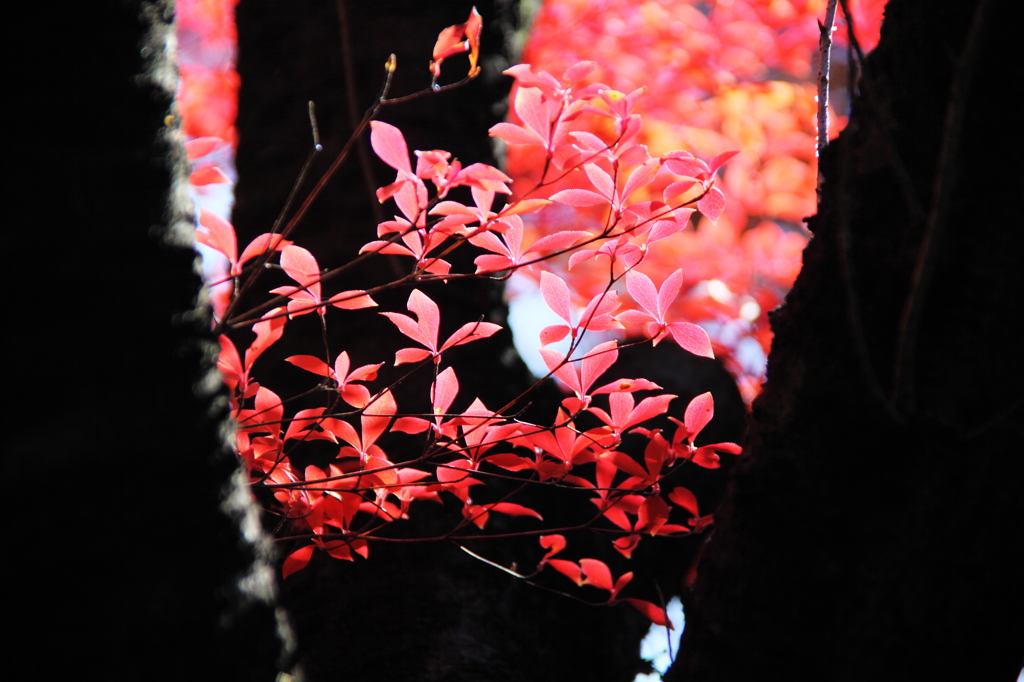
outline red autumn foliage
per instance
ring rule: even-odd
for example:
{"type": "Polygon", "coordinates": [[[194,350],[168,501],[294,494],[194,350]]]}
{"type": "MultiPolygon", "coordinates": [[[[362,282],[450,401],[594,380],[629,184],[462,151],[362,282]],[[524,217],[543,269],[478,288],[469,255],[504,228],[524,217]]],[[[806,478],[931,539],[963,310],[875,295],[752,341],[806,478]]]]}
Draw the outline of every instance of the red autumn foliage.
{"type": "MultiPolygon", "coordinates": [[[[801,222],[815,210],[815,73],[812,68],[827,0],[737,0],[715,3],[684,0],[638,3],[627,0],[549,0],[536,16],[522,59],[533,67],[558,75],[582,60],[593,60],[590,71],[571,74],[580,87],[595,86],[630,94],[618,101],[601,97],[593,110],[600,116],[581,119],[576,127],[591,134],[592,147],[616,135],[612,113],[621,102],[631,102],[645,122],[635,139],[658,157],[677,149],[708,160],[711,174],[717,171],[716,155],[736,149],[740,152],[721,172],[717,188],[700,203],[693,217],[676,216],[688,229],[673,230],[637,270],[661,282],[681,268],[683,283],[671,310],[676,317],[700,324],[709,332],[715,352],[736,377],[748,404],[758,392],[771,339],[766,314],[780,303],[799,270],[799,257],[808,236],[801,222]]],[[[601,225],[607,210],[596,201],[610,185],[599,173],[587,171],[592,189],[560,191],[572,178],[553,183],[547,192],[568,198],[577,211],[553,207],[527,219],[525,233],[540,236],[564,231],[569,224],[601,225]]],[[[518,104],[528,102],[515,91],[512,122],[525,125],[525,132],[508,136],[507,169],[517,194],[529,191],[545,168],[541,146],[523,144],[536,126],[523,118],[518,104]]],[[[576,255],[556,265],[581,304],[603,288],[605,264],[576,255]]],[[[867,51],[877,43],[884,0],[850,1],[860,45],[867,51]]],[[[695,191],[684,183],[669,185],[663,176],[641,188],[632,198],[636,203],[668,192],[689,197],[695,191]]],[[[646,322],[639,318],[625,322],[628,336],[640,335],[646,322]]],[[[845,46],[846,24],[840,20],[835,44],[845,46]]],[[[685,174],[686,157],[673,164],[685,174]]],[[[838,134],[840,124],[829,129],[830,138],[838,134]]]]}
{"type": "MultiPolygon", "coordinates": [[[[602,603],[627,602],[657,623],[667,624],[663,607],[620,594],[634,577],[629,571],[614,579],[609,565],[595,558],[552,559],[569,546],[565,536],[544,531],[541,513],[508,499],[480,503],[493,477],[518,478],[525,485],[570,486],[588,491],[598,514],[576,528],[602,532],[627,560],[644,535],[691,535],[712,522],[685,486],[663,493],[660,481],[684,467],[719,467],[719,453],[741,454],[736,443],[695,444],[715,412],[710,392],[683,406],[644,377],[596,385],[617,359],[619,343],[611,339],[584,352],[580,344],[586,334],[622,330],[634,340],[671,341],[700,356],[725,356],[751,396],[760,377],[735,356],[743,337],[768,347],[763,314],[780,301],[796,272],[795,258],[805,239],[797,224],[813,203],[813,109],[807,77],[808,21],[819,3],[734,2],[702,12],[697,2],[653,3],[603,2],[600,14],[592,3],[548,2],[525,54],[536,62],[514,66],[513,115],[490,132],[508,145],[509,175],[480,162],[464,167],[445,150],[415,151],[415,168],[400,129],[366,118],[372,149],[397,175],[376,193],[381,203],[392,201],[401,215],[378,224],[377,237],[352,258],[399,257],[409,272],[390,286],[412,286],[407,312],[382,312],[415,346],[399,350],[392,364],[432,374],[429,414],[406,414],[376,371],[391,357],[353,369],[347,351],[289,357],[286,361],[321,378],[324,406],[295,411],[259,378],[257,360],[295,318],[315,312],[322,329],[339,322],[351,310],[378,306],[365,290],[324,294],[324,283],[341,263],[322,268],[315,255],[278,233],[262,234],[240,251],[230,222],[202,211],[196,239],[228,259],[227,289],[213,307],[222,348],[218,362],[230,392],[238,455],[255,484],[269,489],[298,546],[283,560],[284,577],[304,568],[318,549],[340,560],[368,559],[373,540],[412,513],[430,513],[420,502],[458,504],[463,520],[443,538],[450,541],[485,536],[492,512],[524,518],[523,535],[537,535],[547,552],[527,581],[549,566],[578,584],[604,592],[602,603]],[[457,365],[450,364],[447,351],[497,333],[499,325],[469,319],[442,343],[439,308],[417,283],[460,276],[504,277],[527,271],[537,278],[545,302],[564,323],[544,328],[539,340],[547,370],[571,391],[547,423],[525,423],[504,406],[487,406],[477,397],[463,412],[450,412],[460,390],[457,365]],[[266,263],[276,263],[295,284],[271,289],[259,311],[238,311],[234,293],[254,287],[266,263]],[[337,452],[327,467],[294,467],[289,452],[313,440],[328,444],[337,452]],[[411,460],[391,453],[393,432],[420,437],[422,454],[411,460]],[[460,273],[441,257],[455,248],[477,250],[474,273],[460,273]],[[643,425],[672,410],[683,414],[671,436],[643,425]],[[647,439],[642,458],[620,450],[625,433],[647,439]],[[612,57],[600,63],[577,58],[599,41],[612,57]],[[250,327],[257,336],[241,354],[229,335],[250,327]],[[642,71],[626,50],[643,42],[649,58],[642,71]],[[455,187],[469,187],[472,206],[447,198],[455,187]],[[550,32],[555,23],[576,26],[555,45],[550,32]],[[571,342],[566,354],[543,346],[566,338],[571,342]],[[681,110],[685,126],[670,124],[666,111],[681,110]],[[771,72],[787,73],[790,80],[765,80],[771,72]],[[584,414],[601,425],[582,427],[584,414]]],[[[432,92],[446,58],[469,52],[469,80],[477,75],[481,17],[474,9],[466,22],[441,31],[430,64],[432,92]]],[[[228,112],[205,124],[188,104],[203,81],[187,77],[182,98],[191,159],[201,158],[234,135],[228,112]]],[[[226,180],[214,166],[193,173],[194,185],[226,180]]],[[[234,94],[230,86],[215,89],[222,103],[234,94]]],[[[386,87],[377,107],[388,104],[386,87]]]]}

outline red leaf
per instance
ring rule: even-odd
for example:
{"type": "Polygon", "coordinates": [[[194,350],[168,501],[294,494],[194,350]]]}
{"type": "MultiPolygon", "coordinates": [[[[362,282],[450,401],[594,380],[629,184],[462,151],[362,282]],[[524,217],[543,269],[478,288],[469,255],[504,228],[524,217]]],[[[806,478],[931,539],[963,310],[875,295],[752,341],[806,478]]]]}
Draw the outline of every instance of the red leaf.
{"type": "Polygon", "coordinates": [[[224,183],[231,184],[231,180],[223,173],[219,167],[213,166],[209,166],[196,171],[190,175],[189,180],[190,184],[197,187],[212,184],[222,184],[224,183]]]}
{"type": "Polygon", "coordinates": [[[377,306],[378,304],[368,295],[362,290],[347,290],[334,295],[329,298],[327,302],[338,308],[351,310],[377,306]]]}
{"type": "Polygon", "coordinates": [[[568,205],[576,207],[585,207],[608,203],[609,199],[593,191],[582,189],[567,189],[558,192],[551,196],[551,200],[568,205]]]}
{"type": "Polygon", "coordinates": [[[539,567],[543,566],[553,556],[565,549],[566,543],[564,536],[557,534],[540,536],[539,541],[542,547],[549,550],[541,560],[539,567]]]}
{"type": "Polygon", "coordinates": [[[470,68],[468,73],[468,77],[475,77],[479,72],[478,64],[480,44],[480,36],[482,29],[482,18],[474,6],[467,21],[463,24],[450,26],[443,30],[439,35],[434,48],[430,65],[430,69],[435,79],[440,75],[441,64],[445,58],[463,52],[469,51],[470,68]]]}
{"type": "Polygon", "coordinates": [[[697,181],[692,179],[687,179],[685,180],[677,181],[669,184],[665,189],[663,193],[663,198],[666,203],[672,203],[671,200],[682,195],[695,185],[697,181]]]}
{"type": "Polygon", "coordinates": [[[438,376],[431,388],[431,398],[435,416],[447,413],[459,389],[459,384],[453,368],[449,367],[442,371],[438,376]]]}
{"type": "Polygon", "coordinates": [[[499,212],[499,217],[504,217],[517,214],[531,213],[539,211],[552,203],[550,200],[542,199],[522,199],[509,204],[499,212]]]}
{"type": "Polygon", "coordinates": [[[395,414],[397,407],[390,390],[387,390],[365,408],[361,417],[362,435],[362,451],[364,452],[383,434],[391,420],[389,416],[395,414]]]}
{"type": "Polygon", "coordinates": [[[289,276],[303,286],[311,285],[311,287],[319,284],[320,276],[319,267],[316,260],[309,251],[301,247],[290,245],[283,249],[281,257],[281,266],[289,276]]]}
{"type": "Polygon", "coordinates": [[[699,433],[711,420],[714,414],[714,401],[711,393],[707,392],[694,398],[688,405],[685,412],[684,421],[685,426],[689,434],[689,439],[692,444],[699,433]]]}
{"type": "Polygon", "coordinates": [[[698,202],[698,208],[711,222],[716,224],[725,207],[725,195],[716,187],[711,187],[708,191],[698,202]]]}
{"type": "Polygon", "coordinates": [[[640,535],[629,535],[627,536],[623,536],[615,540],[613,544],[616,550],[628,559],[630,558],[634,549],[638,546],[640,539],[640,535]]]}
{"type": "Polygon", "coordinates": [[[329,377],[333,374],[332,369],[322,360],[313,356],[305,355],[297,355],[286,358],[284,360],[300,368],[322,376],[329,377]]]}
{"type": "Polygon", "coordinates": [[[604,562],[594,559],[589,559],[585,558],[580,560],[580,565],[584,574],[586,575],[586,579],[583,584],[587,584],[611,592],[614,590],[614,585],[611,572],[609,568],[604,562]]]}
{"type": "Polygon", "coordinates": [[[674,629],[670,620],[668,619],[664,609],[650,602],[633,598],[627,598],[622,600],[630,604],[657,625],[674,629]]]}
{"type": "Polygon", "coordinates": [[[405,171],[411,175],[412,171],[407,144],[400,130],[394,126],[380,121],[371,121],[371,145],[375,152],[383,161],[396,170],[405,171]]]}
{"type": "Polygon", "coordinates": [[[544,251],[559,251],[570,248],[577,243],[590,238],[593,236],[590,232],[582,231],[574,231],[564,230],[541,238],[534,243],[527,251],[527,253],[540,253],[544,251]]]}
{"type": "Polygon", "coordinates": [[[450,462],[445,466],[439,466],[436,471],[436,476],[439,482],[446,483],[459,482],[467,479],[469,469],[472,465],[471,461],[467,459],[463,459],[450,462]]]}
{"type": "Polygon", "coordinates": [[[432,356],[432,354],[428,351],[420,349],[407,348],[396,351],[396,359],[394,365],[397,366],[403,364],[421,361],[432,356]]]}
{"type": "Polygon", "coordinates": [[[199,222],[203,229],[197,230],[196,241],[220,252],[230,261],[233,270],[238,260],[237,255],[237,246],[234,228],[230,223],[206,208],[201,208],[199,222]]]}
{"type": "Polygon", "coordinates": [[[545,346],[560,341],[566,337],[572,329],[565,325],[552,325],[542,329],[539,335],[539,340],[542,346],[545,346]]]}
{"type": "Polygon", "coordinates": [[[540,520],[544,520],[541,514],[530,508],[514,503],[503,502],[490,505],[488,508],[492,511],[514,516],[531,516],[540,520]]]}
{"type": "Polygon", "coordinates": [[[612,201],[615,197],[615,184],[610,175],[600,167],[594,163],[584,164],[584,170],[591,182],[606,201],[612,201]]]}
{"type": "Polygon", "coordinates": [[[206,155],[212,152],[224,144],[224,140],[217,137],[202,137],[190,141],[185,144],[188,159],[191,161],[206,155]]]}
{"type": "Polygon", "coordinates": [[[656,535],[661,528],[668,520],[670,510],[667,504],[659,495],[654,495],[646,499],[638,511],[638,519],[637,530],[643,530],[649,532],[652,536],[656,535]]]}
{"type": "Polygon", "coordinates": [[[568,286],[563,279],[546,271],[541,273],[540,290],[543,298],[548,307],[569,325],[572,325],[570,299],[570,294],[568,286]]]}
{"type": "Polygon", "coordinates": [[[675,487],[668,496],[670,500],[695,516],[699,518],[698,504],[695,495],[689,490],[683,487],[675,487]]]}
{"type": "Polygon", "coordinates": [[[571,579],[579,586],[584,585],[583,573],[579,565],[571,561],[555,559],[551,559],[546,563],[557,571],[571,579]]]}
{"type": "Polygon", "coordinates": [[[498,137],[507,144],[520,145],[544,145],[545,143],[543,139],[535,133],[521,126],[506,122],[495,124],[489,131],[490,137],[498,137]]]}
{"type": "Polygon", "coordinates": [[[264,233],[255,238],[244,250],[239,260],[239,264],[243,263],[266,252],[271,251],[280,250],[286,246],[293,243],[289,240],[284,240],[280,234],[264,233]]]}
{"type": "Polygon", "coordinates": [[[417,316],[416,320],[409,316],[398,313],[385,312],[381,314],[389,318],[399,329],[403,334],[427,347],[432,351],[436,352],[437,339],[439,323],[439,310],[437,304],[419,290],[415,288],[411,293],[406,307],[417,316]]]}
{"type": "Polygon", "coordinates": [[[308,545],[297,550],[284,559],[282,574],[283,579],[287,578],[292,574],[304,568],[310,560],[315,548],[314,545],[308,545]]]}
{"type": "Polygon", "coordinates": [[[702,447],[695,450],[691,458],[691,461],[701,467],[711,469],[720,468],[720,459],[713,449],[708,447],[702,447]]]}
{"type": "Polygon", "coordinates": [[[392,427],[392,431],[397,431],[405,433],[414,434],[422,433],[430,428],[431,423],[425,419],[414,417],[401,417],[396,420],[392,427]]]}
{"type": "Polygon", "coordinates": [[[739,150],[734,150],[721,153],[712,158],[708,164],[710,173],[713,174],[725,163],[734,156],[738,154],[739,150]]]}
{"type": "Polygon", "coordinates": [[[625,202],[633,192],[652,181],[660,168],[660,159],[650,159],[641,166],[633,170],[626,182],[621,195],[622,201],[625,202]]]}
{"type": "Polygon", "coordinates": [[[644,378],[628,379],[624,378],[612,382],[592,391],[592,395],[606,394],[616,392],[633,392],[643,390],[655,390],[663,388],[659,385],[644,378]]]}
{"type": "MultiPolygon", "coordinates": [[[[295,414],[288,426],[284,439],[287,440],[303,436],[302,430],[312,426],[318,422],[316,418],[321,416],[326,409],[322,407],[301,410],[295,414]]],[[[314,467],[307,467],[306,479],[310,479],[309,469],[314,467]]],[[[333,434],[321,434],[327,436],[327,439],[333,439],[333,434]]],[[[313,432],[307,432],[307,436],[313,432]]],[[[321,472],[320,478],[324,477],[321,472]]]]}
{"type": "Polygon", "coordinates": [[[622,452],[617,451],[613,451],[603,456],[608,459],[621,471],[631,476],[635,476],[644,479],[648,478],[648,472],[639,464],[628,455],[622,452]]]}
{"type": "Polygon", "coordinates": [[[480,38],[482,30],[482,17],[474,5],[465,25],[465,33],[470,49],[469,57],[470,65],[468,76],[473,77],[477,75],[480,70],[478,66],[480,47],[480,38]]]}
{"type": "Polygon", "coordinates": [[[668,330],[676,342],[681,348],[701,357],[714,358],[713,348],[706,332],[698,325],[682,322],[668,324],[668,330]]]}
{"type": "Polygon", "coordinates": [[[483,322],[472,322],[464,325],[454,332],[445,342],[441,348],[441,352],[455,346],[462,345],[477,340],[489,337],[501,330],[501,326],[493,323],[483,322]]]}

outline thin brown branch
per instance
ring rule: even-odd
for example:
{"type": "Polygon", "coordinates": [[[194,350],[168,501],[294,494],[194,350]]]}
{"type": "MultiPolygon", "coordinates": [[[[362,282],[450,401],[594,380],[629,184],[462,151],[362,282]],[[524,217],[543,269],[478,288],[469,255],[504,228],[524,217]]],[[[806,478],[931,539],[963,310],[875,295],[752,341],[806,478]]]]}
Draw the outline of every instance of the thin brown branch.
{"type": "Polygon", "coordinates": [[[829,116],[828,112],[830,88],[830,67],[832,39],[837,0],[829,0],[824,23],[819,22],[820,35],[819,40],[819,70],[817,80],[817,130],[816,153],[819,160],[817,179],[817,196],[820,203],[822,185],[824,180],[820,163],[821,154],[829,142],[829,116]]]}

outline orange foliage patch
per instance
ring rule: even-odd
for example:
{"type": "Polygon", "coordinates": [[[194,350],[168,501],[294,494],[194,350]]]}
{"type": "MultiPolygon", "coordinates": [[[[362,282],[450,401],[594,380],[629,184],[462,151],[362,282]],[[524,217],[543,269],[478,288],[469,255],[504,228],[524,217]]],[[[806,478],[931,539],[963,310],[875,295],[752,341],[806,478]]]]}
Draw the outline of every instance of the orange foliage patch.
{"type": "MultiPolygon", "coordinates": [[[[714,3],[685,0],[638,1],[632,0],[547,0],[537,16],[521,61],[557,75],[581,60],[595,60],[599,66],[582,83],[600,83],[623,93],[645,89],[634,110],[645,118],[639,138],[654,157],[681,148],[704,160],[736,148],[741,153],[720,171],[720,185],[729,200],[717,225],[696,213],[691,228],[670,237],[658,253],[650,255],[639,268],[657,282],[681,267],[684,274],[683,294],[677,300],[673,314],[706,327],[716,351],[737,378],[748,404],[759,390],[771,339],[766,313],[780,303],[796,277],[807,234],[801,221],[816,211],[816,68],[820,19],[824,17],[826,0],[724,0],[714,3]],[[755,351],[748,340],[755,341],[764,355],[755,351]]],[[[607,208],[569,210],[558,204],[525,221],[536,237],[565,229],[569,220],[580,230],[604,225],[607,208]]],[[[535,186],[544,167],[542,148],[511,144],[507,151],[507,167],[516,197],[535,186]]],[[[877,42],[885,0],[851,0],[855,29],[862,48],[869,51],[877,42]]],[[[569,282],[581,304],[596,294],[607,282],[607,272],[589,262],[568,270],[564,261],[552,267],[569,282]]],[[[593,114],[581,116],[576,129],[589,130],[606,141],[612,139],[611,119],[593,114]]],[[[655,182],[633,195],[633,202],[658,196],[666,187],[655,182]]],[[[845,46],[846,28],[838,10],[835,46],[845,46]]],[[[837,135],[845,119],[833,113],[830,137],[837,135]]],[[[555,183],[542,194],[547,197],[568,185],[555,183]]]]}

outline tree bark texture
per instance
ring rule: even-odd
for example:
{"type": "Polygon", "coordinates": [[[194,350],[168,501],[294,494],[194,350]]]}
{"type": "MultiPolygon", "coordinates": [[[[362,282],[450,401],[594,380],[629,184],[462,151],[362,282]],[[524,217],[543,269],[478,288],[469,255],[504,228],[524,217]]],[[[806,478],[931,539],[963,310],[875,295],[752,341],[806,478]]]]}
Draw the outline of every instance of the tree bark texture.
{"type": "MultiPolygon", "coordinates": [[[[171,237],[172,222],[191,220],[182,210],[185,151],[171,144],[172,93],[151,69],[173,70],[160,32],[173,20],[173,3],[107,2],[51,6],[45,29],[35,33],[38,45],[13,39],[8,86],[16,102],[8,145],[14,177],[4,244],[6,280],[14,293],[6,311],[5,333],[8,337],[3,462],[13,498],[9,507],[14,533],[5,556],[11,653],[6,675],[12,678],[60,679],[90,676],[107,680],[273,680],[280,650],[273,611],[263,603],[245,603],[233,583],[248,571],[254,557],[220,503],[237,462],[225,446],[226,396],[199,389],[214,365],[209,317],[198,305],[201,283],[190,243],[171,237]]],[[[13,8],[12,26],[39,25],[39,7],[13,8]]]]}
{"type": "Polygon", "coordinates": [[[750,431],[687,608],[687,630],[669,680],[751,680],[783,673],[790,679],[853,680],[900,679],[1015,680],[1024,659],[1024,472],[1019,341],[1022,242],[1018,206],[1022,185],[1011,141],[1018,114],[1007,102],[1007,73],[1013,41],[1008,2],[891,0],[878,49],[867,59],[849,126],[823,154],[824,192],[797,284],[771,320],[775,336],[765,389],[754,405],[750,431]]]}

